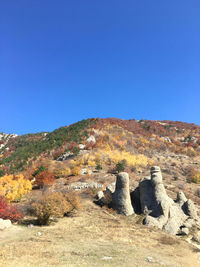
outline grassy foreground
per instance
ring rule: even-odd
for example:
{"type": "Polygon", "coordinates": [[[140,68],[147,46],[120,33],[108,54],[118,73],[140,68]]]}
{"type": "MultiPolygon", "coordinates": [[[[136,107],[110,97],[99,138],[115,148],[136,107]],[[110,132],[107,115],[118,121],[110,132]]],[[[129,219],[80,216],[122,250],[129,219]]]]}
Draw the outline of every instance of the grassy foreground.
{"type": "Polygon", "coordinates": [[[140,218],[137,216],[124,217],[97,206],[89,199],[85,201],[85,209],[73,217],[64,218],[59,220],[56,224],[45,227],[34,226],[32,229],[25,226],[14,226],[10,229],[0,233],[0,266],[4,267],[17,266],[114,266],[136,266],[140,267],[151,266],[160,266],[177,267],[182,266],[186,267],[191,266],[200,266],[200,252],[191,246],[184,240],[169,236],[161,231],[148,228],[139,224],[140,218]]]}

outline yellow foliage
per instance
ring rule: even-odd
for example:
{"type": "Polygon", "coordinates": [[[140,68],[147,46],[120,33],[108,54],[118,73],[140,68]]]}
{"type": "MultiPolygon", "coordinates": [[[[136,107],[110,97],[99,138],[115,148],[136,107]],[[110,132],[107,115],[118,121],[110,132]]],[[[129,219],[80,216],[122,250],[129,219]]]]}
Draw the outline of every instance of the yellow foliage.
{"type": "Polygon", "coordinates": [[[130,153],[125,151],[113,150],[99,150],[90,155],[88,155],[88,166],[96,166],[96,161],[100,162],[100,164],[108,164],[113,163],[115,164],[120,161],[125,160],[126,160],[128,166],[136,166],[134,167],[141,166],[146,166],[148,165],[148,161],[147,157],[141,154],[137,155],[134,155],[130,153]]]}
{"type": "Polygon", "coordinates": [[[74,166],[71,170],[71,174],[75,176],[78,175],[80,175],[80,167],[78,166],[74,166]]]}
{"type": "Polygon", "coordinates": [[[143,145],[145,145],[149,144],[149,141],[146,139],[142,137],[140,137],[140,140],[143,145]]]}
{"type": "Polygon", "coordinates": [[[197,184],[198,183],[200,182],[200,172],[197,172],[195,173],[190,177],[192,182],[197,184]]]}
{"type": "Polygon", "coordinates": [[[24,195],[32,190],[32,185],[31,181],[24,179],[24,177],[21,173],[20,175],[6,175],[0,178],[0,197],[4,197],[6,200],[11,201],[19,201],[24,195]]]}
{"type": "Polygon", "coordinates": [[[108,149],[99,149],[90,153],[83,155],[82,155],[75,161],[70,161],[71,170],[71,174],[74,175],[79,175],[80,173],[80,169],[83,167],[95,167],[98,161],[101,165],[105,164],[107,165],[116,164],[120,161],[125,160],[128,167],[145,167],[149,165],[152,165],[152,161],[148,160],[148,158],[142,154],[140,154],[134,155],[129,152],[125,151],[113,150],[106,148],[108,149]]]}
{"type": "Polygon", "coordinates": [[[60,171],[60,176],[66,177],[70,175],[71,175],[71,171],[70,168],[66,168],[60,171]]]}

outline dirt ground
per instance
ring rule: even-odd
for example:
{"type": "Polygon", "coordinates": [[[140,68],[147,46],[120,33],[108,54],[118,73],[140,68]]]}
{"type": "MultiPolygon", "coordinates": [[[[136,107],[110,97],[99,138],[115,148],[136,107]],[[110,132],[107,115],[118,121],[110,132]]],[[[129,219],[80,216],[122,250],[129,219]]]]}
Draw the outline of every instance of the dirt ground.
{"type": "Polygon", "coordinates": [[[200,251],[180,238],[170,236],[161,231],[149,228],[145,226],[141,225],[141,217],[135,215],[127,217],[124,217],[108,210],[97,206],[89,199],[85,201],[85,208],[73,217],[66,217],[49,226],[42,227],[36,226],[31,227],[13,225],[12,228],[0,232],[0,266],[4,267],[39,266],[132,266],[143,267],[150,266],[187,267],[191,266],[193,267],[200,266],[200,251]]]}

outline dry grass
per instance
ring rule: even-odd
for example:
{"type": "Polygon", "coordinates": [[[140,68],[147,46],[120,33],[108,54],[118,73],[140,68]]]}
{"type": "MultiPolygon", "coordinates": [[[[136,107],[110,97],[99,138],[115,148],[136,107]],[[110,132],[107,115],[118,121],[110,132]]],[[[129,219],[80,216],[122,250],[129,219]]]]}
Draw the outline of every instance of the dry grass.
{"type": "Polygon", "coordinates": [[[173,245],[180,244],[180,241],[175,237],[167,236],[163,236],[159,238],[158,241],[160,243],[166,245],[173,245]]]}
{"type": "Polygon", "coordinates": [[[137,224],[138,216],[123,217],[106,209],[102,209],[94,204],[89,200],[85,200],[85,210],[78,213],[75,217],[63,218],[57,223],[53,225],[42,227],[35,226],[30,228],[19,226],[13,226],[12,229],[2,232],[0,243],[0,266],[6,267],[27,266],[111,266],[136,266],[140,267],[151,266],[195,266],[199,266],[197,259],[200,255],[192,250],[190,246],[185,241],[172,238],[162,232],[137,224]],[[153,257],[154,261],[153,263],[146,262],[149,256],[153,257]],[[37,232],[41,233],[40,237],[37,232]]]}

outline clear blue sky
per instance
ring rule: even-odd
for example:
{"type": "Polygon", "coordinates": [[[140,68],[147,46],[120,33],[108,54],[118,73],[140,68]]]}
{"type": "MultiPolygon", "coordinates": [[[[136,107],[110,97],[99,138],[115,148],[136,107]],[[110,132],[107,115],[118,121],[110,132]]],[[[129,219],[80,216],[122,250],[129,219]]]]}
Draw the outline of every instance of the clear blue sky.
{"type": "Polygon", "coordinates": [[[115,117],[125,119],[131,119],[178,120],[200,124],[200,0],[169,0],[165,1],[157,0],[72,0],[0,0],[0,94],[1,98],[0,111],[0,132],[23,134],[31,132],[50,131],[61,126],[70,124],[85,118],[94,117],[115,117]]]}

